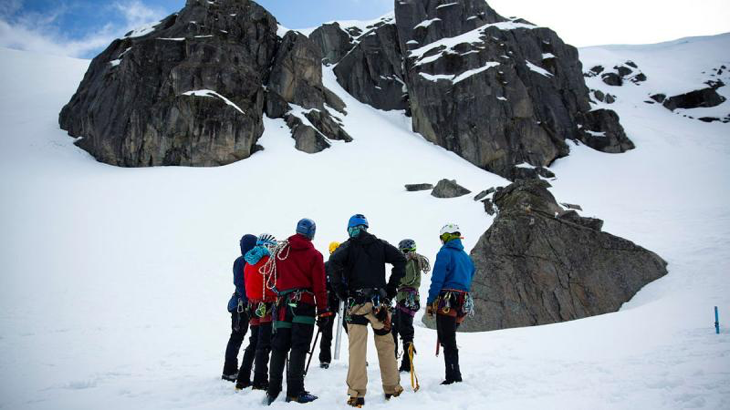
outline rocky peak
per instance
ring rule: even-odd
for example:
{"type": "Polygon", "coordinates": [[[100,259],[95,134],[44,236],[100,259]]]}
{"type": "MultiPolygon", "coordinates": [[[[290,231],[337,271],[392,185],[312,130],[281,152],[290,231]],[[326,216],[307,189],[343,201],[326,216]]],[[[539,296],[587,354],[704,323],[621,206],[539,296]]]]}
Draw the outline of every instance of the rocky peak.
{"type": "Polygon", "coordinates": [[[454,37],[465,33],[486,24],[507,21],[482,0],[395,0],[395,9],[401,41],[401,47],[405,50],[428,44],[445,37],[454,37]]]}
{"type": "Polygon", "coordinates": [[[312,127],[303,124],[298,133],[294,128],[298,121],[289,121],[294,138],[305,134],[316,138],[317,150],[297,140],[296,146],[308,152],[315,152],[329,146],[324,135],[345,140],[351,139],[325,109],[326,105],[344,113],[344,103],[322,85],[320,49],[306,37],[293,33],[279,39],[277,20],[256,2],[246,0],[188,0],[182,10],[153,25],[135,30],[116,40],[92,62],[77,92],[59,115],[60,126],[78,139],[77,145],[91,153],[97,160],[114,165],[135,167],[165,165],[218,166],[246,158],[257,149],[256,142],[263,132],[263,108],[279,117],[297,110],[288,103],[318,111],[307,113],[318,121],[312,127]]]}

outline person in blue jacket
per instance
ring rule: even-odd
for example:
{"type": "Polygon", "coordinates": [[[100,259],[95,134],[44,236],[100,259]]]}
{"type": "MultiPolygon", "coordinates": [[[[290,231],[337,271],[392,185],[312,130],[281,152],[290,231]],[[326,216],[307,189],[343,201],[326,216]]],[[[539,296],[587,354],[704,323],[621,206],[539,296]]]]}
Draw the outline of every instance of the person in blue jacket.
{"type": "Polygon", "coordinates": [[[472,305],[469,293],[473,277],[475,273],[475,268],[462,243],[460,230],[457,224],[448,224],[440,230],[440,239],[443,245],[437,255],[433,269],[433,273],[427,303],[427,314],[431,316],[436,315],[437,333],[439,342],[444,349],[445,373],[445,379],[441,384],[448,385],[453,383],[462,382],[456,339],[456,331],[459,325],[467,315],[472,305]]]}
{"type": "MultiPolygon", "coordinates": [[[[234,261],[233,268],[233,281],[236,288],[228,303],[228,310],[231,315],[231,332],[225,354],[225,360],[222,379],[231,382],[235,382],[238,374],[238,363],[237,358],[244,338],[247,332],[249,320],[247,309],[248,301],[246,297],[244,277],[244,268],[245,264],[244,255],[255,246],[257,239],[256,235],[246,234],[241,238],[240,243],[241,255],[234,261]]],[[[253,362],[253,356],[247,358],[245,354],[242,363],[242,367],[248,363],[249,369],[253,362]]]]}

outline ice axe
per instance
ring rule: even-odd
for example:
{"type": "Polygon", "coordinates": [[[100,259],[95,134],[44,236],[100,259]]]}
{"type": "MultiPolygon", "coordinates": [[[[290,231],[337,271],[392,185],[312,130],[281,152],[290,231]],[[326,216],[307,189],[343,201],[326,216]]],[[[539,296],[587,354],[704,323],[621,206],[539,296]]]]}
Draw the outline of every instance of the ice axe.
{"type": "Polygon", "coordinates": [[[314,342],[312,346],[310,351],[308,352],[309,356],[304,372],[304,376],[306,376],[308,372],[313,355],[314,351],[316,348],[319,337],[321,333],[321,329],[318,329],[318,331],[315,337],[314,342]]]}
{"type": "Polygon", "coordinates": [[[334,359],[338,361],[340,357],[341,343],[342,323],[344,315],[344,301],[340,299],[339,303],[337,325],[337,329],[335,345],[334,359]]]}

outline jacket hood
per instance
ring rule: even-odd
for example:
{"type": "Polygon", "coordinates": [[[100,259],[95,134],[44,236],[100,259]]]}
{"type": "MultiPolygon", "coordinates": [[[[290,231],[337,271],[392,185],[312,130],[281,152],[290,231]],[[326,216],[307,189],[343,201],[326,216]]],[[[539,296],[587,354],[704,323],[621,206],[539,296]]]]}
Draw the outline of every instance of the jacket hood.
{"type": "Polygon", "coordinates": [[[444,244],[444,248],[445,247],[456,249],[462,251],[464,250],[464,247],[462,243],[461,239],[454,239],[444,244]]]}
{"type": "Polygon", "coordinates": [[[240,243],[241,254],[244,255],[248,252],[256,245],[257,237],[251,234],[246,234],[241,238],[240,243]]]}
{"type": "Polygon", "coordinates": [[[262,246],[255,246],[244,255],[245,262],[251,265],[256,265],[262,258],[270,256],[270,252],[266,247],[262,246]]]}
{"type": "Polygon", "coordinates": [[[307,238],[300,234],[296,234],[288,238],[288,242],[292,249],[297,250],[302,250],[314,247],[311,241],[307,238]]]}

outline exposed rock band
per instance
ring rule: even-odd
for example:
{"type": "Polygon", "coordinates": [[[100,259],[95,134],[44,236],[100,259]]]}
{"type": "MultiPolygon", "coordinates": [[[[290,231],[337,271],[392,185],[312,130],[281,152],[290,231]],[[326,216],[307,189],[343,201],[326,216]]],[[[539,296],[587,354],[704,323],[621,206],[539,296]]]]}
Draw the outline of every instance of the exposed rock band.
{"type": "MultiPolygon", "coordinates": [[[[372,327],[385,399],[389,400],[403,393],[399,372],[410,372],[414,390],[419,389],[413,359],[415,354],[413,318],[421,307],[419,291],[421,275],[432,270],[428,258],[416,252],[416,241],[403,239],[397,248],[369,233],[369,223],[364,215],[356,214],[349,219],[347,229],[349,239],[343,243],[331,242],[329,260],[325,263],[322,255],[311,243],[317,229],[314,221],[305,218],[298,222],[295,234],[283,241],[277,241],[271,234],[245,235],[240,240],[241,254],[233,264],[235,291],[228,303],[232,332],[227,346],[222,379],[236,383],[237,390],[249,388],[266,391],[266,405],[275,402],[281,393],[286,368],[286,402],[313,402],[318,397],[305,390],[304,381],[316,344],[309,352],[316,325],[321,336],[319,359],[321,369],[328,369],[331,358],[334,319],[339,310],[349,341],[349,362],[347,380],[348,404],[355,407],[364,406],[368,383],[366,358],[368,326],[372,327]],[[249,328],[250,336],[239,369],[237,357],[249,328]],[[398,367],[399,337],[402,342],[401,363],[398,367]],[[386,264],[393,265],[390,277],[386,279],[386,264]]],[[[426,307],[427,315],[436,317],[438,344],[444,349],[445,385],[462,381],[456,337],[456,329],[474,307],[469,292],[475,269],[461,242],[460,228],[454,224],[446,224],[439,233],[442,246],[436,257],[426,307]]]]}

